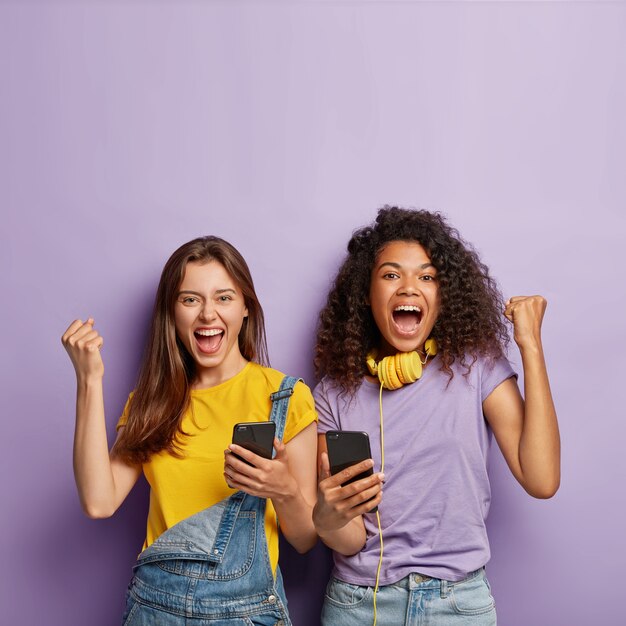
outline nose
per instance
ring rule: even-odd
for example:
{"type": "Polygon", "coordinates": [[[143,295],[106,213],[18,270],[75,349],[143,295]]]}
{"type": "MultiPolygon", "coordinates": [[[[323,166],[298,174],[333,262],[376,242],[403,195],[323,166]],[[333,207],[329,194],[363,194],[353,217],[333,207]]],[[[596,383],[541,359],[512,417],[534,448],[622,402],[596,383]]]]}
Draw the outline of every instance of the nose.
{"type": "Polygon", "coordinates": [[[214,320],[216,316],[215,307],[213,301],[207,300],[202,306],[200,311],[199,318],[203,321],[209,321],[214,320]]]}
{"type": "Polygon", "coordinates": [[[401,295],[411,296],[412,295],[418,295],[421,293],[419,279],[408,276],[404,276],[398,288],[398,294],[401,295]]]}

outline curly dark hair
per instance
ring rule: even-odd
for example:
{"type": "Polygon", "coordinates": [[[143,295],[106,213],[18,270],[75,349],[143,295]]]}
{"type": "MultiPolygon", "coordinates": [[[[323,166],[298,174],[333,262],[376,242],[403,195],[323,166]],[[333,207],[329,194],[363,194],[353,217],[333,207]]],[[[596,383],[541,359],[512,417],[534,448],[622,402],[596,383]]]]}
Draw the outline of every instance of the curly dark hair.
{"type": "Polygon", "coordinates": [[[499,288],[474,249],[462,240],[457,230],[448,225],[441,213],[385,206],[379,211],[374,224],[355,231],[348,244],[348,254],[338,273],[319,318],[314,364],[318,377],[329,376],[345,391],[353,393],[358,389],[366,372],[365,360],[368,352],[378,346],[381,337],[368,304],[371,274],[376,258],[384,246],[393,241],[413,241],[422,245],[437,271],[440,300],[440,311],[431,335],[437,342],[441,368],[451,379],[454,375],[451,366],[457,358],[468,374],[479,355],[496,358],[504,355],[509,339],[508,330],[503,316],[504,304],[499,288]]]}

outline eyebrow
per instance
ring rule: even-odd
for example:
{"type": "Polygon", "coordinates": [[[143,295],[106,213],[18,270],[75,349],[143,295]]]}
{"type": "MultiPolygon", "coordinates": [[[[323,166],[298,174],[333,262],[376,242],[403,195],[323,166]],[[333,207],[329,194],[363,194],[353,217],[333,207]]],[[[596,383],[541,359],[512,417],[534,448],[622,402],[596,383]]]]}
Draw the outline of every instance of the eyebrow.
{"type": "MultiPolygon", "coordinates": [[[[378,268],[379,270],[384,267],[386,266],[390,266],[396,269],[401,269],[402,267],[399,263],[391,262],[383,262],[378,268]]],[[[434,265],[430,262],[429,262],[419,265],[417,269],[421,270],[426,269],[431,267],[436,269],[434,265]]]]}
{"type": "MultiPolygon", "coordinates": [[[[231,288],[222,288],[224,289],[219,289],[215,291],[215,295],[220,295],[226,293],[231,293],[236,295],[236,291],[231,288]]],[[[198,296],[203,297],[202,293],[191,290],[182,290],[178,292],[177,296],[184,294],[189,294],[198,296]]]]}

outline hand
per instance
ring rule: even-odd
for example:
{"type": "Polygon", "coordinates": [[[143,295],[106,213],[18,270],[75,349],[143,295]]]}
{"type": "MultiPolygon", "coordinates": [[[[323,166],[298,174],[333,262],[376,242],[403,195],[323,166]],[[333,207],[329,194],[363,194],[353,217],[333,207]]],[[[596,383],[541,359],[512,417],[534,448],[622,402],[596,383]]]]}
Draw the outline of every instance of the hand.
{"type": "Polygon", "coordinates": [[[104,366],[100,352],[103,345],[103,339],[93,327],[94,323],[94,318],[90,318],[85,322],[76,319],[62,336],[62,342],[74,366],[78,380],[84,380],[97,378],[101,379],[104,374],[104,366]]]}
{"type": "Polygon", "coordinates": [[[537,295],[533,296],[515,296],[509,299],[506,303],[504,314],[506,318],[512,322],[514,327],[514,339],[520,348],[528,347],[540,344],[541,340],[541,326],[543,318],[547,305],[547,301],[542,296],[537,295]]]}
{"type": "Polygon", "coordinates": [[[225,452],[224,475],[229,487],[243,491],[251,495],[276,500],[286,499],[296,494],[298,490],[297,482],[290,472],[286,447],[282,442],[275,438],[273,443],[276,454],[273,459],[266,459],[236,444],[231,444],[225,452]],[[235,454],[252,464],[250,465],[235,457],[235,454]]]}
{"type": "Polygon", "coordinates": [[[317,501],[313,513],[313,520],[318,532],[326,532],[340,529],[356,517],[368,512],[378,505],[382,498],[382,485],[384,481],[383,473],[377,473],[344,486],[341,485],[361,473],[373,467],[373,461],[368,459],[347,468],[331,477],[328,456],[326,452],[321,453],[321,467],[317,501]]]}

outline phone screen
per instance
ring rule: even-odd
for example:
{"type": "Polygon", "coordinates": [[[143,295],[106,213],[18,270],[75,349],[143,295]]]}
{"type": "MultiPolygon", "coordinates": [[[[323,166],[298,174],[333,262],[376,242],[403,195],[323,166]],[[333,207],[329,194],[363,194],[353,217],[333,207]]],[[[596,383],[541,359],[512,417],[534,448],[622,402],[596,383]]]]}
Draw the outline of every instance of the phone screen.
{"type": "MultiPolygon", "coordinates": [[[[268,459],[272,459],[273,443],[275,432],[275,423],[270,421],[264,422],[248,422],[238,423],[234,425],[232,442],[245,448],[264,458],[268,459]]],[[[241,460],[246,461],[237,455],[241,460]]]]}
{"type": "MultiPolygon", "coordinates": [[[[371,454],[368,433],[360,431],[338,431],[334,430],[326,432],[326,440],[331,472],[333,475],[348,467],[366,459],[371,458],[371,454]]],[[[353,478],[343,484],[348,484],[373,474],[373,469],[371,468],[353,478]]]]}

